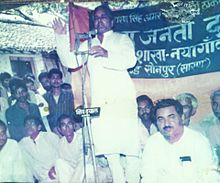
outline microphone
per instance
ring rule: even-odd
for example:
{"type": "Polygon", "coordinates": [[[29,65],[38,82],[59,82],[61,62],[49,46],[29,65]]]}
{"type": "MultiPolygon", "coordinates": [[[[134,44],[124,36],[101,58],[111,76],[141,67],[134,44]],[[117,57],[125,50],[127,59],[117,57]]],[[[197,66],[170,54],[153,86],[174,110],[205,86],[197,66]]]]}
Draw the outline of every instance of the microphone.
{"type": "Polygon", "coordinates": [[[80,51],[78,50],[80,45],[80,43],[83,39],[83,41],[88,40],[88,46],[90,49],[91,45],[91,40],[97,33],[97,31],[95,30],[91,30],[91,31],[83,33],[76,33],[75,36],[76,34],[75,43],[75,55],[85,55],[89,53],[89,50],[84,51],[80,51]]]}
{"type": "Polygon", "coordinates": [[[89,32],[81,33],[76,33],[76,38],[81,39],[88,39],[94,37],[97,33],[97,31],[95,30],[90,30],[89,32]]]}

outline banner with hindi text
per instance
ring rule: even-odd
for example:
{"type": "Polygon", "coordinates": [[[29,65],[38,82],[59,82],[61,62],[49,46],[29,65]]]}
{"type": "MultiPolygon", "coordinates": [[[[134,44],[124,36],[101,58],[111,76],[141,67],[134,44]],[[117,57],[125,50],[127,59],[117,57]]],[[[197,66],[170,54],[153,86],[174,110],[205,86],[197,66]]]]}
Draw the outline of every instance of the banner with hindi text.
{"type": "MultiPolygon", "coordinates": [[[[219,61],[220,55],[220,2],[219,5],[215,5],[211,10],[207,10],[203,9],[203,12],[187,23],[183,24],[172,24],[168,22],[162,14],[160,6],[149,7],[115,11],[114,13],[115,17],[115,22],[114,31],[122,32],[128,34],[134,42],[137,59],[137,64],[134,69],[129,71],[132,78],[175,78],[213,72],[220,71],[220,65],[219,61]]],[[[201,8],[205,8],[205,6],[201,6],[201,8]]]]}

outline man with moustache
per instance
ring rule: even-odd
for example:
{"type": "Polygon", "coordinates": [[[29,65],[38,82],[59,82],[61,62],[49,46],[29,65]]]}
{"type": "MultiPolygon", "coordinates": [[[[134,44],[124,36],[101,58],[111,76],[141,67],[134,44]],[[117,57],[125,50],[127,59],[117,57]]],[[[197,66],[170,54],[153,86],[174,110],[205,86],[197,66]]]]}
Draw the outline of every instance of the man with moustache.
{"type": "MultiPolygon", "coordinates": [[[[11,92],[11,93],[16,100],[16,102],[6,110],[6,116],[9,132],[11,138],[17,140],[15,141],[19,141],[25,136],[24,132],[24,128],[23,125],[25,117],[29,115],[33,115],[38,117],[41,118],[39,107],[35,104],[28,101],[28,90],[23,80],[22,80],[18,78],[15,78],[11,79],[9,84],[11,92]]],[[[44,124],[42,122],[42,131],[46,131],[44,124]]]]}
{"type": "Polygon", "coordinates": [[[209,182],[216,183],[220,181],[218,175],[215,170],[217,166],[216,162],[216,158],[207,139],[199,133],[195,131],[184,126],[182,117],[183,113],[183,108],[181,104],[176,100],[172,99],[162,99],[156,103],[153,114],[157,124],[159,132],[148,138],[144,151],[143,156],[141,176],[142,176],[142,182],[153,183],[166,183],[175,182],[182,183],[191,182],[189,183],[204,182],[209,182]]]}
{"type": "Polygon", "coordinates": [[[137,100],[138,110],[138,116],[140,119],[142,123],[148,132],[149,135],[151,135],[155,133],[156,131],[157,133],[157,128],[153,122],[151,117],[151,113],[153,108],[153,103],[151,99],[146,95],[141,95],[137,97],[136,102],[137,100]]]}
{"type": "Polygon", "coordinates": [[[139,117],[138,121],[140,133],[140,138],[141,150],[143,151],[147,138],[151,135],[157,132],[157,128],[155,124],[153,123],[152,119],[152,115],[153,103],[151,99],[151,98],[146,95],[141,95],[137,97],[136,100],[138,108],[138,117],[139,117]]]}
{"type": "Polygon", "coordinates": [[[41,72],[38,77],[38,79],[41,84],[43,88],[46,92],[49,92],[51,89],[50,81],[48,77],[48,72],[41,72]]]}
{"type": "Polygon", "coordinates": [[[74,106],[74,97],[72,92],[70,91],[63,91],[61,87],[61,85],[63,82],[63,74],[59,69],[55,68],[54,68],[49,71],[48,76],[50,82],[51,88],[51,90],[44,95],[44,97],[47,102],[49,106],[49,111],[48,120],[51,130],[59,136],[62,137],[58,129],[57,121],[60,115],[65,114],[69,114],[72,118],[74,114],[73,112],[74,106]]]}
{"type": "MultiPolygon", "coordinates": [[[[108,162],[112,175],[114,183],[135,182],[139,182],[139,153],[140,153],[137,117],[136,92],[134,85],[127,71],[127,69],[134,67],[136,63],[135,51],[133,43],[127,35],[113,32],[114,20],[113,13],[109,7],[105,5],[101,5],[95,8],[93,16],[95,30],[97,31],[97,35],[91,41],[91,48],[88,48],[88,42],[84,42],[79,46],[79,51],[85,51],[89,52],[89,59],[87,65],[88,71],[89,71],[91,91],[91,106],[97,106],[101,108],[100,117],[92,119],[92,133],[94,142],[95,156],[104,155],[108,162]],[[126,167],[124,168],[121,162],[122,156],[126,161],[126,167]]],[[[57,52],[64,66],[74,69],[79,68],[77,64],[82,60],[79,56],[77,60],[74,54],[69,51],[68,43],[66,33],[66,28],[59,20],[55,20],[53,26],[56,35],[57,45],[57,52]]]]}

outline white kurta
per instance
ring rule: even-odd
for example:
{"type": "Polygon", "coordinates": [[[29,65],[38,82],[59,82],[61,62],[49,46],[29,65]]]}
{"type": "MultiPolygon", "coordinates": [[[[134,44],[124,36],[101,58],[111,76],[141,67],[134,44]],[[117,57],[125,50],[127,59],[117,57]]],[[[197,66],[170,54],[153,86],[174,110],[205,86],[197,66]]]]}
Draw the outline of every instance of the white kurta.
{"type": "Polygon", "coordinates": [[[72,167],[74,169],[76,169],[78,165],[82,165],[83,163],[83,150],[82,139],[82,135],[81,130],[78,131],[74,133],[74,138],[72,142],[70,143],[69,144],[65,137],[63,137],[60,139],[59,148],[59,158],[63,159],[69,163],[72,167]]]}
{"type": "MultiPolygon", "coordinates": [[[[83,152],[83,148],[82,135],[81,130],[79,130],[74,134],[74,138],[72,142],[68,143],[65,137],[60,138],[59,151],[59,159],[56,164],[57,177],[59,177],[59,182],[63,183],[72,182],[72,183],[79,182],[83,182],[84,174],[84,169],[83,152]]],[[[88,154],[85,158],[86,158],[86,171],[87,181],[92,182],[94,182],[94,178],[92,162],[91,158],[88,154]]],[[[109,180],[111,180],[109,175],[109,171],[107,168],[103,168],[98,165],[100,164],[97,164],[97,169],[99,178],[99,182],[106,182],[109,180]]]]}
{"type": "Polygon", "coordinates": [[[24,137],[19,143],[25,155],[26,162],[30,168],[32,172],[33,175],[41,182],[50,182],[51,180],[49,179],[48,172],[55,164],[56,160],[58,159],[59,137],[53,133],[49,132],[40,132],[40,133],[34,141],[29,137],[24,137]]]}
{"type": "Polygon", "coordinates": [[[158,131],[156,126],[152,123],[150,127],[150,134],[147,129],[142,122],[140,118],[138,118],[139,131],[141,151],[141,155],[143,151],[147,140],[149,137],[150,136],[154,134],[158,131]]]}
{"type": "Polygon", "coordinates": [[[60,140],[59,145],[59,159],[56,163],[56,169],[58,178],[59,176],[59,180],[61,183],[64,182],[72,182],[77,181],[82,182],[83,178],[83,169],[84,171],[83,164],[83,153],[82,136],[81,131],[77,131],[74,135],[73,141],[69,143],[66,139],[66,137],[62,137],[60,140]]]}
{"type": "Polygon", "coordinates": [[[28,167],[26,167],[21,150],[16,141],[11,139],[8,139],[2,150],[0,152],[0,182],[33,182],[33,178],[28,170],[29,170],[28,167]]]}
{"type": "MultiPolygon", "coordinates": [[[[101,112],[99,117],[92,120],[92,129],[96,154],[106,154],[121,153],[127,155],[138,155],[140,146],[139,145],[137,114],[136,93],[135,88],[129,75],[126,69],[133,67],[136,62],[134,47],[132,42],[127,35],[116,33],[109,31],[104,34],[104,38],[101,44],[97,38],[92,39],[92,46],[96,45],[100,45],[108,51],[108,58],[100,57],[95,59],[93,56],[89,56],[88,61],[88,67],[90,75],[91,95],[92,107],[101,107],[101,112]]],[[[74,54],[69,52],[67,40],[65,42],[65,36],[57,36],[57,51],[63,65],[72,68],[78,67],[77,66],[74,54]]],[[[86,42],[83,44],[80,50],[88,50],[86,42]]]]}
{"type": "Polygon", "coordinates": [[[205,137],[199,133],[191,129],[184,127],[184,133],[180,140],[173,144],[168,143],[160,133],[160,132],[157,133],[148,138],[143,155],[141,176],[143,177],[142,182],[151,183],[169,183],[173,182],[184,183],[188,182],[193,183],[215,183],[219,182],[217,173],[212,169],[216,168],[216,158],[211,149],[210,145],[205,137]],[[179,157],[187,157],[187,156],[191,158],[191,161],[181,161],[179,157]]]}

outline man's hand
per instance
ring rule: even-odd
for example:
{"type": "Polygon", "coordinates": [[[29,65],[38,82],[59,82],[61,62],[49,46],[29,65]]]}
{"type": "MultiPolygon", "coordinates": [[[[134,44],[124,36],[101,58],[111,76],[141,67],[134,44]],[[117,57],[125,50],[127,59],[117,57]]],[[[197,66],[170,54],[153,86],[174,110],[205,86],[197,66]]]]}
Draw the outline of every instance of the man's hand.
{"type": "Polygon", "coordinates": [[[49,171],[48,174],[49,178],[52,180],[56,179],[56,173],[54,165],[49,171]]]}
{"type": "Polygon", "coordinates": [[[66,24],[64,23],[62,23],[61,19],[59,19],[55,18],[53,21],[52,26],[54,30],[55,33],[58,34],[66,34],[67,32],[66,28],[66,24]]]}
{"type": "Polygon", "coordinates": [[[94,56],[95,57],[108,57],[108,51],[103,48],[104,47],[98,46],[94,46],[90,48],[92,49],[89,50],[89,54],[94,56]]]}

